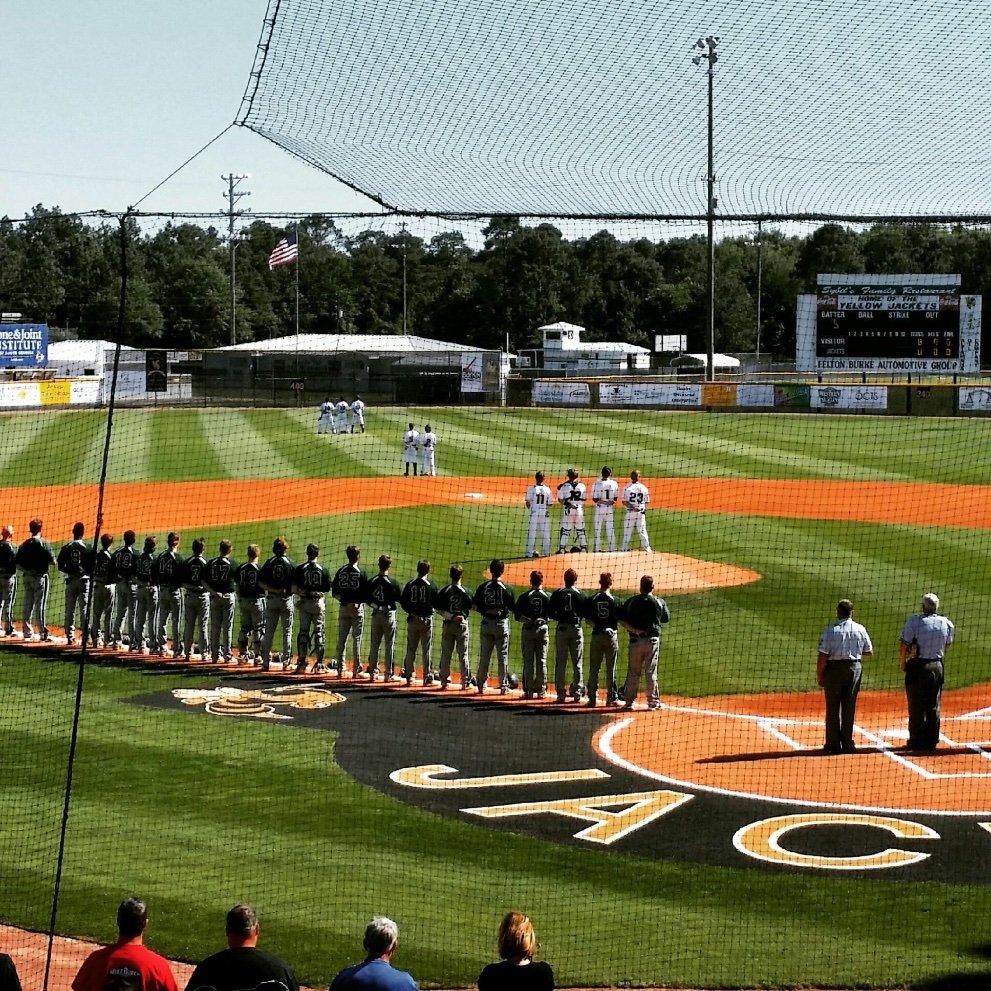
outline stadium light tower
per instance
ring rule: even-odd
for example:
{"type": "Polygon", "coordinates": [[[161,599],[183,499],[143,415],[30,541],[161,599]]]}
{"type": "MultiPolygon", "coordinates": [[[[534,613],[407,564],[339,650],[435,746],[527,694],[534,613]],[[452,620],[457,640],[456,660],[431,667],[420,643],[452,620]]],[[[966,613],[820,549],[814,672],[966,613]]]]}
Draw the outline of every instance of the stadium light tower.
{"type": "Polygon", "coordinates": [[[708,100],[708,149],[707,172],[707,241],[709,254],[707,284],[708,306],[708,329],[706,379],[710,381],[714,380],[715,330],[715,269],[714,214],[718,204],[715,195],[714,148],[714,67],[718,60],[717,49],[720,40],[718,36],[711,35],[697,40],[692,49],[700,51],[692,60],[695,65],[700,66],[704,60],[707,64],[708,100]]]}
{"type": "Polygon", "coordinates": [[[228,183],[228,189],[224,191],[224,198],[228,200],[229,254],[230,275],[229,279],[231,304],[230,320],[231,344],[236,344],[236,251],[238,244],[234,238],[234,229],[235,219],[250,211],[245,209],[239,210],[234,209],[241,198],[252,195],[247,191],[238,191],[237,187],[241,181],[250,178],[250,174],[237,174],[231,173],[220,177],[228,183]]]}

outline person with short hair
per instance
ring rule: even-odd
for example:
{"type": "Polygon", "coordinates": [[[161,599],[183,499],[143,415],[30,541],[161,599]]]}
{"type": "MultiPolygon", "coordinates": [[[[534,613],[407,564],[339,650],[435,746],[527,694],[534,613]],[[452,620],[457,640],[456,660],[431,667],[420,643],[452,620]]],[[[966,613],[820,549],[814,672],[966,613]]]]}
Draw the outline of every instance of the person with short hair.
{"type": "Polygon", "coordinates": [[[112,555],[110,549],[114,541],[113,534],[103,533],[100,537],[100,549],[94,557],[92,581],[92,612],[90,624],[91,643],[95,649],[110,641],[114,610],[116,577],[113,567],[112,555]]]}
{"type": "Polygon", "coordinates": [[[449,569],[450,582],[436,592],[433,606],[442,616],[442,633],[440,667],[440,689],[447,690],[450,680],[451,658],[456,648],[459,657],[461,689],[465,690],[469,687],[470,673],[468,656],[470,643],[469,614],[472,607],[472,590],[462,585],[463,567],[456,562],[449,569]]]}
{"type": "Polygon", "coordinates": [[[421,477],[436,476],[436,452],[438,440],[437,435],[428,422],[419,438],[419,443],[421,454],[421,468],[420,473],[421,477]]]}
{"type": "Polygon", "coordinates": [[[236,663],[232,655],[231,642],[233,638],[234,613],[236,600],[236,575],[238,564],[231,559],[232,543],[228,540],[221,540],[218,549],[218,555],[208,561],[204,573],[204,582],[209,592],[209,647],[211,659],[214,663],[236,663]]]}
{"type": "Polygon", "coordinates": [[[938,614],[940,601],[937,595],[929,591],[922,597],[921,612],[908,618],[903,628],[899,644],[901,665],[905,675],[905,687],[908,709],[908,749],[926,752],[935,751],[940,737],[941,718],[940,714],[941,696],[944,680],[944,655],[954,640],[955,626],[949,618],[938,614]]]}
{"type": "Polygon", "coordinates": [[[293,575],[293,583],[299,599],[297,610],[299,621],[297,637],[297,656],[296,673],[307,673],[311,643],[311,625],[313,630],[312,645],[315,656],[314,673],[322,673],[327,670],[324,664],[325,646],[325,628],[326,594],[331,589],[331,577],[319,560],[319,547],[311,542],[306,549],[307,561],[295,568],[293,575]]]}
{"type": "Polygon", "coordinates": [[[619,485],[612,477],[612,469],[608,466],[603,466],[600,477],[593,485],[591,496],[595,506],[594,515],[594,530],[593,549],[597,554],[600,550],[600,538],[604,529],[609,552],[616,552],[616,540],[614,526],[614,508],[619,496],[619,485]]]}
{"type": "Polygon", "coordinates": [[[825,734],[824,753],[852,753],[856,751],[853,735],[857,699],[862,681],[862,658],[873,654],[873,646],[866,628],[852,619],[853,605],[849,599],[841,599],[836,606],[836,622],[824,628],[819,641],[816,674],[817,684],[824,689],[825,703],[825,734]]]}
{"type": "Polygon", "coordinates": [[[143,900],[131,896],[120,904],[117,913],[118,940],[113,944],[94,951],[84,961],[72,982],[72,991],[104,991],[108,988],[135,988],[144,991],[177,991],[177,986],[168,960],[146,947],[143,942],[148,922],[147,906],[143,900]]]}
{"type": "Polygon", "coordinates": [[[17,549],[13,543],[14,531],[12,525],[4,525],[0,531],[0,634],[10,637],[14,634],[13,612],[17,589],[16,556],[17,549]]]}
{"type": "Polygon", "coordinates": [[[0,953],[0,991],[22,991],[22,986],[13,960],[9,954],[4,953],[0,953]]]}
{"type": "Polygon", "coordinates": [[[585,606],[585,595],[577,586],[578,575],[574,569],[568,567],[563,574],[564,586],[554,591],[551,596],[549,606],[549,617],[557,621],[555,636],[555,688],[558,703],[564,703],[569,693],[575,703],[580,702],[585,690],[583,669],[584,651],[584,638],[582,624],[585,606]],[[572,662],[573,675],[570,685],[566,686],[567,665],[569,656],[572,662]]]}
{"type": "Polygon", "coordinates": [[[558,554],[565,553],[566,545],[572,534],[577,543],[573,548],[587,553],[587,540],[584,516],[584,503],[587,496],[585,484],[580,481],[579,473],[576,468],[568,468],[566,479],[557,486],[557,500],[563,507],[560,530],[558,554]]]}
{"type": "Polygon", "coordinates": [[[547,658],[549,643],[549,611],[551,595],[543,588],[543,572],[534,569],[529,576],[530,588],[517,598],[514,605],[514,616],[521,624],[521,644],[523,691],[524,699],[542,699],[546,696],[547,674],[547,658]]]}
{"type": "Polygon", "coordinates": [[[642,552],[651,552],[646,523],[646,512],[650,499],[649,489],[642,483],[639,471],[633,469],[630,473],[630,482],[624,487],[621,497],[622,503],[626,510],[622,548],[623,553],[629,551],[634,532],[638,535],[642,552]]]}
{"type": "Polygon", "coordinates": [[[489,566],[490,578],[476,588],[472,602],[481,615],[480,630],[479,662],[475,678],[477,695],[484,694],[487,686],[488,674],[492,650],[496,650],[499,676],[500,694],[508,693],[508,671],[510,640],[509,616],[515,605],[515,594],[502,580],[506,562],[500,559],[493,559],[489,566]]]}
{"type": "Polygon", "coordinates": [[[618,704],[619,698],[616,682],[618,654],[618,632],[620,605],[611,593],[613,578],[611,572],[601,572],[598,591],[586,599],[584,617],[592,625],[589,652],[588,707],[596,707],[600,668],[604,661],[606,670],[606,700],[609,705],[618,704]]]}
{"type": "Polygon", "coordinates": [[[56,562],[50,546],[42,535],[43,523],[42,519],[32,519],[29,524],[31,536],[19,546],[15,556],[16,564],[21,571],[24,587],[22,606],[22,624],[23,638],[30,641],[33,637],[32,616],[37,621],[41,641],[51,640],[47,626],[47,604],[49,589],[49,569],[56,562]]]}
{"type": "Polygon", "coordinates": [[[287,554],[289,546],[284,536],[280,536],[273,541],[272,554],[260,568],[258,581],[265,592],[264,634],[261,645],[261,669],[269,672],[272,659],[271,649],[274,643],[281,622],[283,631],[281,658],[284,670],[288,668],[293,646],[294,601],[293,592],[293,575],[296,565],[287,554]]]}
{"type": "Polygon", "coordinates": [[[630,634],[628,660],[628,671],[624,694],[624,704],[627,709],[632,709],[639,691],[641,675],[645,678],[648,710],[659,709],[661,705],[657,679],[657,673],[661,634],[661,625],[670,622],[670,612],[664,599],[653,594],[654,583],[651,575],[643,575],[640,580],[640,593],[624,601],[621,613],[621,621],[630,634]]]}
{"type": "Polygon", "coordinates": [[[429,560],[420,560],[417,564],[417,577],[406,583],[401,593],[400,604],[407,615],[407,646],[403,667],[403,676],[407,686],[411,686],[415,673],[416,652],[419,646],[421,653],[424,686],[433,683],[432,658],[432,629],[433,603],[438,589],[429,578],[431,567],[429,560]]]}
{"type": "Polygon", "coordinates": [[[332,981],[329,991],[418,991],[418,985],[409,973],[393,968],[391,961],[398,947],[399,929],[395,922],[386,917],[381,916],[373,919],[365,929],[363,943],[367,956],[363,962],[346,968],[339,972],[332,981]]]}
{"type": "Polygon", "coordinates": [[[165,656],[168,645],[168,628],[170,617],[172,621],[172,654],[181,654],[182,628],[182,605],[183,599],[181,569],[184,560],[178,551],[181,541],[180,533],[171,530],[167,536],[167,548],[159,554],[155,561],[153,577],[158,589],[157,644],[156,653],[160,656],[165,656]]]}
{"type": "Polygon", "coordinates": [[[395,673],[395,649],[397,629],[397,607],[403,590],[397,581],[389,574],[392,564],[391,555],[383,554],[378,557],[379,572],[368,581],[367,594],[370,611],[370,643],[367,670],[370,680],[374,682],[377,678],[380,648],[384,647],[384,680],[389,683],[395,673]]]}
{"type": "Polygon", "coordinates": [[[330,433],[336,434],[336,428],[334,424],[334,405],[328,396],[319,407],[317,433],[319,435],[330,433]]]}
{"type": "Polygon", "coordinates": [[[268,991],[298,991],[298,981],[291,966],[281,958],[258,948],[260,929],[256,912],[251,906],[243,903],[235,906],[227,913],[225,931],[228,947],[204,959],[195,969],[186,985],[186,991],[239,991],[264,988],[268,991]]]}
{"type": "Polygon", "coordinates": [[[534,473],[534,482],[527,488],[525,496],[525,506],[528,512],[528,528],[526,558],[536,558],[541,555],[535,550],[538,533],[541,537],[544,557],[549,555],[551,546],[550,517],[550,508],[553,497],[550,488],[546,485],[543,470],[534,473]]]}
{"type": "Polygon", "coordinates": [[[335,405],[336,420],[335,429],[335,433],[343,434],[347,433],[348,423],[348,417],[350,405],[342,396],[335,405]]]}
{"type": "Polygon", "coordinates": [[[157,636],[158,586],[154,583],[155,551],[157,544],[157,536],[150,535],[145,538],[142,552],[138,557],[135,563],[134,579],[136,587],[136,602],[134,626],[135,635],[130,644],[130,653],[142,653],[145,649],[156,653],[158,648],[157,636]]]}
{"type": "Polygon", "coordinates": [[[88,618],[87,613],[93,553],[89,544],[84,540],[85,526],[82,522],[76,522],[72,529],[72,540],[63,545],[59,552],[56,562],[58,569],[65,577],[65,620],[64,625],[67,644],[72,645],[76,643],[74,621],[78,609],[80,623],[81,637],[84,645],[88,635],[88,618]]]}
{"type": "Polygon", "coordinates": [[[126,642],[131,645],[135,638],[136,585],[134,575],[138,555],[134,549],[136,534],[134,530],[128,529],[123,532],[123,545],[113,552],[112,558],[114,571],[116,577],[115,594],[115,615],[110,646],[115,649],[119,648],[125,637],[123,629],[125,618],[127,623],[126,642]]]}
{"type": "Polygon", "coordinates": [[[533,960],[539,949],[530,917],[520,912],[509,912],[501,921],[498,934],[498,951],[502,959],[497,963],[487,965],[480,974],[477,983],[479,991],[552,991],[555,987],[553,972],[549,964],[533,960]]]}
{"type": "Polygon", "coordinates": [[[353,435],[356,426],[359,426],[361,433],[365,432],[364,412],[365,408],[365,404],[359,395],[356,395],[354,400],[350,405],[350,414],[351,418],[350,431],[353,435]]]}
{"type": "Polygon", "coordinates": [[[258,561],[260,550],[259,545],[251,544],[247,547],[247,561],[237,568],[235,574],[239,619],[238,646],[239,659],[241,663],[260,663],[259,657],[265,633],[265,593],[261,583],[258,561]]]}
{"type": "Polygon", "coordinates": [[[209,591],[205,582],[207,562],[203,554],[205,542],[201,537],[191,542],[192,557],[185,559],[182,566],[184,627],[183,638],[184,661],[190,662],[193,649],[193,642],[196,641],[201,659],[207,659],[209,647],[207,632],[210,610],[210,602],[209,591]]]}
{"type": "Polygon", "coordinates": [[[353,654],[351,677],[357,677],[361,667],[361,649],[364,626],[364,604],[367,599],[367,576],[360,564],[360,546],[348,545],[346,549],[347,562],[335,572],[331,585],[332,596],[339,601],[336,651],[335,655],[338,677],[343,677],[346,667],[346,650],[349,634],[352,642],[353,654]]]}
{"type": "Polygon", "coordinates": [[[419,442],[419,434],[413,422],[408,422],[408,428],[403,435],[403,454],[404,476],[409,477],[411,466],[413,477],[417,475],[418,450],[419,442]]]}

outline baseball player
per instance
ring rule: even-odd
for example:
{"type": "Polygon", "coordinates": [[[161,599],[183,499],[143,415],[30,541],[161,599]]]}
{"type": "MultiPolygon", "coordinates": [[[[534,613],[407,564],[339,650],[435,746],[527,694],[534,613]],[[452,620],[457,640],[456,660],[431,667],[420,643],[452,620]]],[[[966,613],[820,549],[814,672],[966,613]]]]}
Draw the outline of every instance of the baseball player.
{"type": "Polygon", "coordinates": [[[22,606],[22,620],[23,638],[30,641],[33,637],[32,616],[37,618],[41,641],[49,641],[50,637],[46,623],[49,585],[49,570],[55,559],[50,546],[41,534],[43,523],[40,519],[32,519],[29,524],[31,536],[19,546],[15,556],[16,565],[22,572],[24,591],[22,606]]]}
{"type": "Polygon", "coordinates": [[[296,673],[306,673],[311,645],[310,627],[313,627],[312,644],[315,660],[314,672],[319,674],[327,670],[324,664],[326,594],[331,588],[331,579],[325,568],[318,561],[319,547],[311,542],[306,549],[307,561],[296,567],[293,573],[293,584],[299,597],[298,609],[300,622],[297,638],[297,656],[296,673]]]}
{"type": "Polygon", "coordinates": [[[392,562],[391,556],[384,554],[378,558],[379,572],[368,581],[367,593],[371,616],[370,646],[367,671],[371,681],[375,681],[378,674],[378,661],[380,648],[384,643],[385,681],[390,681],[395,671],[395,648],[397,627],[396,614],[402,591],[401,586],[389,573],[392,562]]]}
{"type": "Polygon", "coordinates": [[[346,665],[346,647],[349,633],[352,639],[353,653],[352,679],[360,673],[361,644],[364,622],[364,604],[367,594],[367,575],[359,565],[360,547],[350,544],[346,549],[348,563],[340,567],[335,574],[332,583],[332,595],[339,602],[337,647],[335,656],[339,678],[343,676],[346,665]]]}
{"type": "Polygon", "coordinates": [[[336,434],[337,432],[334,422],[334,405],[327,396],[319,408],[317,434],[331,433],[336,434]]]}
{"type": "Polygon", "coordinates": [[[94,648],[102,646],[109,641],[114,612],[115,586],[116,576],[113,568],[112,555],[110,551],[114,539],[113,535],[105,533],[100,535],[100,549],[94,557],[92,580],[93,595],[90,628],[91,641],[94,648]]]}
{"type": "Polygon", "coordinates": [[[670,621],[670,614],[667,604],[662,598],[653,595],[654,582],[650,575],[643,575],[640,581],[640,593],[626,600],[622,607],[620,620],[630,633],[627,678],[624,693],[624,707],[632,709],[639,690],[641,674],[645,677],[648,709],[659,709],[661,704],[657,680],[657,672],[661,635],[661,625],[670,621]]]}
{"type": "Polygon", "coordinates": [[[558,553],[564,553],[570,535],[574,532],[579,550],[587,553],[587,540],[584,521],[584,511],[583,504],[587,496],[585,485],[579,479],[579,472],[574,467],[567,470],[567,479],[557,486],[557,500],[563,507],[558,553]]]}
{"type": "Polygon", "coordinates": [[[350,407],[347,401],[343,397],[337,402],[335,407],[336,415],[335,433],[347,434],[348,426],[348,416],[350,407]]]}
{"type": "Polygon", "coordinates": [[[204,573],[204,582],[209,591],[210,607],[209,641],[210,655],[214,663],[222,662],[229,663],[233,661],[231,647],[234,617],[237,564],[231,560],[232,543],[227,540],[221,540],[218,556],[208,561],[204,573]]]}
{"type": "Polygon", "coordinates": [[[555,634],[555,686],[558,704],[566,701],[566,694],[570,694],[574,702],[579,702],[584,694],[585,688],[583,680],[583,656],[584,638],[581,624],[585,607],[585,596],[577,587],[578,574],[570,568],[563,573],[564,586],[556,590],[550,597],[549,616],[558,622],[555,634]],[[565,682],[569,655],[573,665],[573,679],[566,693],[565,682]]]}
{"type": "Polygon", "coordinates": [[[403,589],[399,603],[407,614],[407,648],[404,660],[403,675],[407,686],[411,686],[415,671],[415,661],[418,646],[421,650],[424,686],[432,684],[434,679],[431,663],[433,602],[437,592],[436,586],[428,579],[431,568],[429,561],[421,560],[417,564],[417,577],[407,582],[403,589]]]}
{"type": "Polygon", "coordinates": [[[270,671],[272,646],[281,622],[283,633],[283,650],[280,658],[283,663],[283,670],[288,665],[293,645],[292,638],[294,614],[293,584],[292,580],[295,564],[287,555],[288,543],[281,535],[273,541],[272,555],[262,566],[259,572],[259,583],[265,592],[264,635],[261,646],[262,671],[270,671]]]}
{"type": "Polygon", "coordinates": [[[545,483],[545,477],[543,471],[537,471],[534,476],[534,483],[527,488],[525,499],[525,505],[528,511],[529,519],[526,554],[529,559],[541,556],[535,550],[538,531],[542,537],[543,555],[549,555],[551,546],[550,527],[550,508],[552,500],[551,490],[545,483]]]}
{"type": "Polygon", "coordinates": [[[424,431],[419,438],[421,454],[421,477],[429,476],[436,476],[436,463],[435,458],[438,439],[430,424],[426,424],[424,431]]]}
{"type": "Polygon", "coordinates": [[[620,606],[610,591],[614,580],[610,572],[602,572],[599,581],[599,590],[585,600],[584,618],[592,624],[589,657],[588,707],[597,706],[597,692],[600,668],[604,660],[606,669],[607,702],[611,705],[618,704],[619,698],[616,683],[618,652],[618,629],[620,606]]]}
{"type": "Polygon", "coordinates": [[[116,577],[115,594],[115,615],[110,647],[119,650],[123,639],[122,629],[125,617],[127,621],[127,644],[133,642],[135,637],[134,624],[136,601],[136,586],[134,580],[134,573],[137,557],[134,547],[136,540],[136,533],[131,529],[124,531],[123,538],[124,544],[113,553],[113,569],[116,577]]]}
{"type": "Polygon", "coordinates": [[[477,693],[483,695],[487,686],[489,665],[492,651],[496,650],[498,663],[500,694],[506,694],[508,690],[508,667],[510,640],[509,615],[515,605],[515,593],[500,580],[506,566],[501,559],[493,559],[489,567],[490,579],[479,585],[473,597],[473,603],[481,615],[479,663],[476,675],[477,693]]]}
{"type": "Polygon", "coordinates": [[[622,551],[628,552],[634,531],[638,534],[642,551],[647,552],[651,551],[646,524],[646,510],[650,500],[649,491],[645,485],[640,481],[640,474],[636,469],[630,472],[630,481],[624,488],[622,494],[622,502],[627,511],[624,523],[624,533],[622,551]]]}
{"type": "Polygon", "coordinates": [[[167,536],[167,549],[160,553],[155,562],[153,579],[158,587],[157,647],[156,652],[159,656],[165,656],[168,645],[168,622],[172,619],[172,653],[177,656],[182,650],[182,604],[183,598],[181,568],[184,560],[177,551],[180,545],[180,535],[174,531],[170,531],[167,536]]]}
{"type": "Polygon", "coordinates": [[[468,657],[470,635],[469,631],[468,616],[472,607],[472,591],[462,584],[463,570],[461,564],[454,564],[448,569],[451,581],[437,592],[434,601],[434,608],[442,615],[442,642],[440,664],[440,689],[446,690],[450,680],[450,664],[453,651],[457,649],[460,666],[461,689],[466,690],[470,684],[470,675],[468,657]]]}
{"type": "Polygon", "coordinates": [[[594,516],[594,540],[593,549],[597,554],[600,550],[600,537],[604,527],[609,552],[616,552],[616,543],[614,527],[613,508],[619,497],[619,484],[611,477],[612,473],[608,466],[603,466],[601,474],[601,478],[594,483],[592,490],[592,500],[595,505],[594,516]]]}
{"type": "Polygon", "coordinates": [[[408,477],[410,473],[410,467],[412,467],[413,476],[417,476],[417,455],[419,440],[419,434],[415,427],[414,423],[409,422],[407,431],[403,434],[403,453],[404,475],[408,477]]]}
{"type": "Polygon", "coordinates": [[[549,639],[548,624],[550,596],[542,587],[543,575],[541,571],[535,570],[530,573],[530,588],[517,599],[514,608],[514,615],[521,624],[524,699],[544,698],[546,693],[547,671],[547,656],[549,639]]]}
{"type": "Polygon", "coordinates": [[[134,572],[135,594],[135,618],[134,623],[135,635],[129,644],[130,653],[141,653],[146,649],[156,653],[158,648],[157,635],[158,589],[154,581],[155,551],[158,536],[150,535],[145,538],[142,552],[136,559],[134,572]]]}
{"type": "Polygon", "coordinates": [[[68,646],[76,643],[74,624],[75,615],[78,607],[82,640],[85,645],[88,634],[87,612],[90,582],[89,574],[92,568],[92,548],[82,539],[86,528],[82,522],[76,522],[72,529],[72,540],[61,547],[56,562],[59,571],[65,576],[65,632],[68,646]]]}
{"type": "Polygon", "coordinates": [[[5,525],[0,532],[0,632],[7,637],[12,636],[14,632],[13,615],[17,586],[16,563],[16,548],[12,542],[14,531],[11,525],[5,525]]]}
{"type": "Polygon", "coordinates": [[[184,629],[182,641],[185,661],[190,662],[193,649],[193,642],[195,638],[201,658],[205,659],[208,651],[207,629],[209,621],[210,601],[209,592],[205,583],[205,573],[207,562],[203,554],[205,544],[202,538],[193,539],[191,546],[193,556],[184,560],[181,571],[183,594],[184,629]]]}
{"type": "Polygon", "coordinates": [[[261,584],[258,560],[260,552],[258,545],[251,544],[247,548],[247,561],[238,568],[235,573],[239,618],[238,649],[240,662],[254,663],[264,637],[265,625],[264,591],[261,584]]]}
{"type": "Polygon", "coordinates": [[[365,433],[365,428],[364,415],[365,405],[360,396],[356,395],[355,399],[350,405],[351,419],[350,430],[353,435],[356,426],[359,426],[362,433],[365,433]]]}

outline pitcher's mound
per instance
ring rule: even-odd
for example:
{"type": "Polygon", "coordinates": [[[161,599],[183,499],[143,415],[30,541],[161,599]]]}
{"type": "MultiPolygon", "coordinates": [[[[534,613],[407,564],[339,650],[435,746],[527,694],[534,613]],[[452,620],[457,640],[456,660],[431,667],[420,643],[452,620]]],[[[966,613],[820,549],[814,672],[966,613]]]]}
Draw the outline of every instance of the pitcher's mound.
{"type": "Polygon", "coordinates": [[[544,584],[551,589],[563,584],[563,572],[572,567],[578,574],[578,585],[587,590],[597,588],[601,572],[610,572],[613,577],[613,589],[638,593],[641,575],[653,576],[655,594],[699,592],[711,588],[734,586],[755,582],[761,578],[760,573],[726,564],[665,553],[652,552],[648,553],[634,550],[626,553],[568,553],[508,563],[503,577],[506,582],[522,586],[528,586],[530,571],[539,570],[544,574],[544,584]]]}

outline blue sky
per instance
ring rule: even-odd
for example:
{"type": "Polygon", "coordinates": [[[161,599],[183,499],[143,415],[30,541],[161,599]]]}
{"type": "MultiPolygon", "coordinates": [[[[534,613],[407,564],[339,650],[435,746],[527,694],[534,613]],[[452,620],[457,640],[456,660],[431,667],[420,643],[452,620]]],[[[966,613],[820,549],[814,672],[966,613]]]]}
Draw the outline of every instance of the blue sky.
{"type": "MultiPolygon", "coordinates": [[[[5,55],[0,113],[4,149],[0,163],[0,216],[21,217],[38,202],[70,212],[101,209],[120,211],[135,202],[236,118],[267,7],[261,0],[0,0],[5,55]]],[[[280,211],[378,211],[374,204],[244,128],[234,128],[139,207],[151,211],[224,211],[222,173],[251,173],[241,187],[252,192],[241,204],[256,213],[280,211]]]]}

